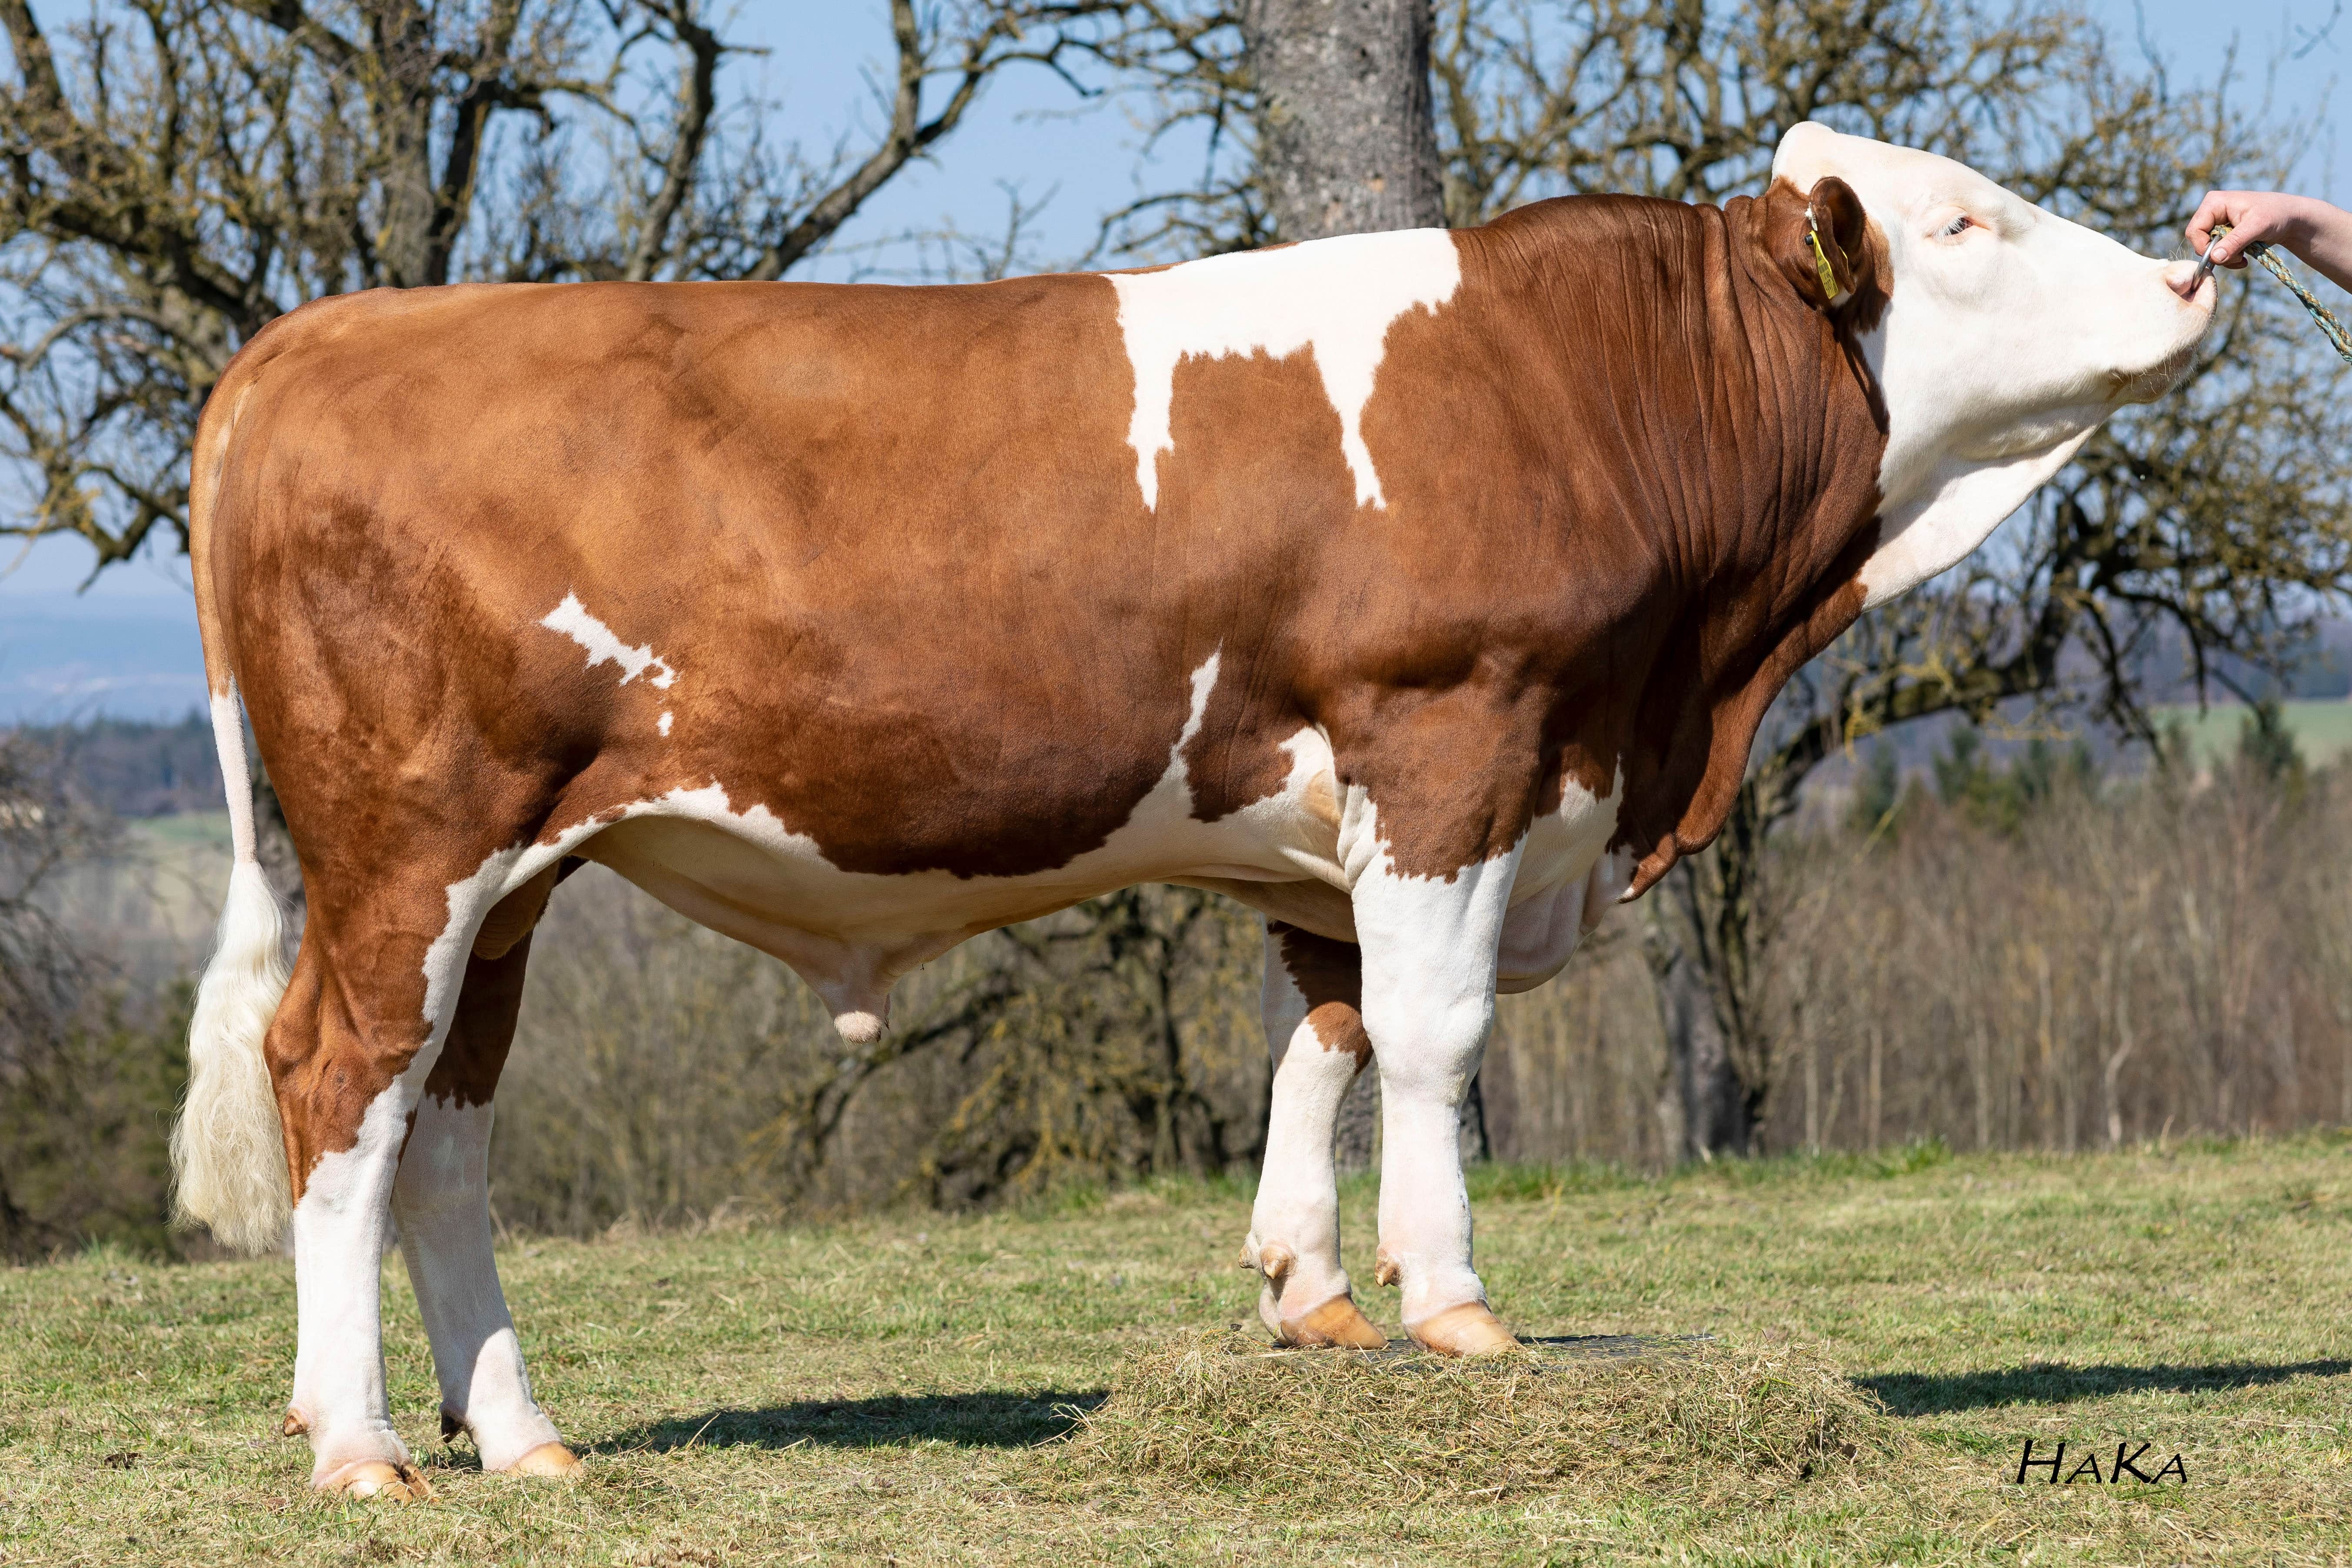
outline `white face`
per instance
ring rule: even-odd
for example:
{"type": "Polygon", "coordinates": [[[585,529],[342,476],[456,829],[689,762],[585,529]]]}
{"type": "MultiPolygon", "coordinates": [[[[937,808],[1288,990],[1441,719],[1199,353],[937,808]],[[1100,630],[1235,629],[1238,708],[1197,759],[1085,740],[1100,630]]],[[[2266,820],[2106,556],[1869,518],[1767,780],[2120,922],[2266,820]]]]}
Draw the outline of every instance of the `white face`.
{"type": "Polygon", "coordinates": [[[2098,423],[2121,405],[2153,401],[2178,381],[2211,320],[2216,285],[2194,280],[2195,262],[2155,260],[2031,204],[1961,164],[1933,154],[1851,137],[1810,121],[1792,128],[1778,146],[1772,172],[1804,192],[1831,175],[1851,186],[1883,240],[1890,305],[1861,346],[1879,381],[1890,424],[1881,477],[1885,536],[1861,576],[1874,605],[1957,563],[2070,458],[2098,423]]]}

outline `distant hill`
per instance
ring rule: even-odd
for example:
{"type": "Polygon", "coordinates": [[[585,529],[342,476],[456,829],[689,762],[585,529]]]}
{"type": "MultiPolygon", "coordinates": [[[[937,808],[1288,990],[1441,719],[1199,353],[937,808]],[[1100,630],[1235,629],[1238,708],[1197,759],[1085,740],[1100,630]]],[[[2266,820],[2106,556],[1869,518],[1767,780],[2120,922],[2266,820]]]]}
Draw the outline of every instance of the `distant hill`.
{"type": "Polygon", "coordinates": [[[144,818],[222,809],[223,785],[211,725],[205,715],[192,712],[179,721],[167,723],[101,719],[78,725],[26,726],[20,732],[58,752],[70,778],[86,796],[121,816],[144,818]]]}
{"type": "Polygon", "coordinates": [[[166,722],[206,702],[207,688],[191,602],[168,598],[79,601],[67,595],[0,596],[0,724],[62,725],[100,716],[166,722]]]}

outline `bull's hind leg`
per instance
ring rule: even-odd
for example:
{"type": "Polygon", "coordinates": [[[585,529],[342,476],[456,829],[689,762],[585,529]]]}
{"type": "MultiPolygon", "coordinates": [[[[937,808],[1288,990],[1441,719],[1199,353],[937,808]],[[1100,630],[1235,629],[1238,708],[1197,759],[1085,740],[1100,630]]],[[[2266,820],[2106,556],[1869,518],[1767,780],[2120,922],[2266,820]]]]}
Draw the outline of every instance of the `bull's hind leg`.
{"type": "Polygon", "coordinates": [[[1333,1140],[1340,1101],[1370,1054],[1358,1009],[1360,970],[1357,948],[1276,922],[1268,922],[1263,1013],[1275,1068],[1266,1154],[1242,1263],[1264,1276],[1259,1312],[1268,1330],[1285,1343],[1377,1348],[1387,1339],[1356,1307],[1340,1256],[1333,1140]]]}
{"type": "MultiPolygon", "coordinates": [[[[312,879],[310,916],[293,976],[266,1040],[293,1181],[299,1329],[294,1385],[285,1426],[310,1436],[314,1486],[357,1494],[421,1499],[430,1492],[389,1419],[382,1351],[381,1271],[401,1150],[457,1006],[467,952],[488,904],[503,893],[511,854],[452,876],[420,859],[370,878],[345,865],[312,879]]],[[[386,843],[394,854],[413,840],[386,843]]]]}
{"type": "Polygon", "coordinates": [[[497,1277],[488,1200],[488,1163],[495,1089],[512,1040],[525,978],[530,931],[555,876],[551,870],[500,904],[485,922],[468,962],[446,1041],[424,1086],[391,1197],[400,1241],[431,1344],[439,1384],[443,1436],[468,1433],[487,1470],[534,1475],[569,1475],[580,1466],[533,1398],[515,1329],[497,1277]]]}

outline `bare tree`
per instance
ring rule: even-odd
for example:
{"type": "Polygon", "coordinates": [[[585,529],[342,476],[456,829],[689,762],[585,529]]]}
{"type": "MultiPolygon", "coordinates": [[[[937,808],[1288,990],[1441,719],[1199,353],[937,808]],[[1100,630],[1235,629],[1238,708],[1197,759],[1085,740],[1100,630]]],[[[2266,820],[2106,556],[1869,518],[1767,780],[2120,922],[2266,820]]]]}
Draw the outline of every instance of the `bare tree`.
{"type": "Polygon", "coordinates": [[[100,570],[184,529],[188,441],[205,398],[236,349],[268,321],[309,299],[358,289],[480,279],[779,278],[818,250],[888,181],[954,132],[993,75],[1017,64],[1056,68],[1079,32],[1118,7],[1086,0],[971,0],[919,12],[914,0],[891,0],[892,75],[877,89],[887,124],[872,143],[818,153],[770,142],[761,102],[722,86],[721,65],[742,49],[721,35],[704,0],[128,0],[52,35],[26,0],[0,0],[16,79],[0,89],[0,447],[31,479],[32,505],[0,521],[0,534],[75,533],[92,545],[100,570]]]}
{"type": "MultiPolygon", "coordinates": [[[[68,1038],[100,968],[53,912],[44,896],[64,869],[102,852],[111,842],[112,821],[72,795],[65,785],[63,760],[56,751],[22,733],[0,734],[0,1097],[18,1114],[65,1110],[57,1102],[71,1094],[68,1038]]],[[[9,1183],[12,1147],[0,1144],[0,1258],[21,1258],[70,1234],[22,1207],[9,1183]]]]}
{"type": "MultiPolygon", "coordinates": [[[[1054,69],[1090,26],[1120,7],[1096,0],[964,0],[933,8],[890,0],[890,77],[876,89],[886,127],[866,147],[844,142],[824,153],[770,142],[762,102],[721,84],[721,65],[742,49],[721,35],[708,0],[134,0],[52,33],[26,0],[0,0],[16,79],[0,85],[0,455],[21,473],[28,505],[0,516],[0,535],[75,534],[93,548],[92,577],[157,540],[184,552],[190,443],[204,403],[237,348],[275,317],[311,299],[362,289],[494,279],[779,278],[822,248],[877,190],[956,131],[991,78],[1017,64],[1054,69]]],[[[299,921],[303,890],[266,774],[254,783],[264,862],[299,921]]]]}

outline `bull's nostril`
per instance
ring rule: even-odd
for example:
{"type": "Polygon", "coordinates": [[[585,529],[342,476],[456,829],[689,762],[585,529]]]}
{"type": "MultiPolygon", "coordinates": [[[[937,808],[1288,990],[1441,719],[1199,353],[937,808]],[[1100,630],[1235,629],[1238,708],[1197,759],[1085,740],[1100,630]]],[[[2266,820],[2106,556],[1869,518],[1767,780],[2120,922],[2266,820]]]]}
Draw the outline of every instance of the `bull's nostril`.
{"type": "MultiPolygon", "coordinates": [[[[2207,293],[2206,284],[2210,274],[2204,273],[2194,260],[2178,260],[2167,265],[2161,275],[2167,287],[2184,302],[2194,304],[2207,293]]],[[[2218,298],[2218,283],[2211,289],[2212,296],[2218,298]]]]}
{"type": "Polygon", "coordinates": [[[2166,264],[2159,274],[2168,289],[2184,301],[2194,302],[2202,286],[2203,279],[2196,261],[2180,258],[2166,264]]]}

